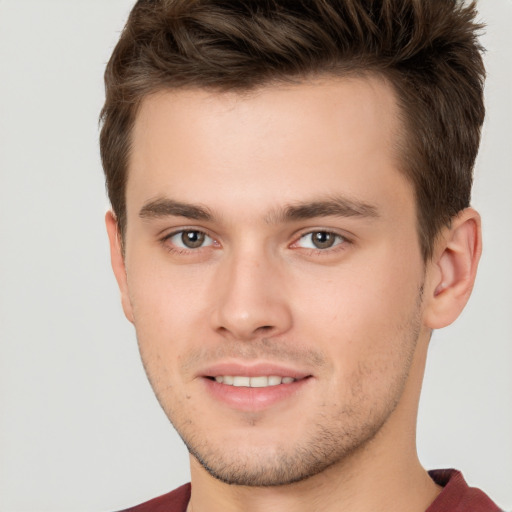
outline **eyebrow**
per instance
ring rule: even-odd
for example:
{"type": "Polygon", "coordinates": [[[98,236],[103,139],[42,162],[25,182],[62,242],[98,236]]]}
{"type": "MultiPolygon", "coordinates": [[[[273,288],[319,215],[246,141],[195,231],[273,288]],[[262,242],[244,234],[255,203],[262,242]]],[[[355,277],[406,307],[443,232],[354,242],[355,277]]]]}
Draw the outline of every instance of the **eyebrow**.
{"type": "Polygon", "coordinates": [[[344,197],[333,197],[326,200],[314,201],[291,204],[280,210],[276,210],[267,215],[266,221],[269,223],[275,223],[297,221],[320,217],[331,217],[329,216],[342,217],[375,218],[379,217],[378,209],[373,205],[344,197]]]}
{"type": "MultiPolygon", "coordinates": [[[[274,224],[305,220],[313,218],[334,216],[339,217],[379,218],[378,209],[373,205],[344,197],[335,197],[325,200],[302,202],[287,205],[283,208],[275,209],[266,215],[265,220],[268,224],[274,224]]],[[[139,212],[139,216],[144,219],[155,219],[173,216],[185,217],[192,220],[211,221],[215,218],[211,210],[206,207],[182,202],[168,198],[160,198],[147,202],[139,212]]]]}
{"type": "Polygon", "coordinates": [[[194,220],[210,221],[213,220],[213,215],[209,209],[202,206],[189,204],[166,198],[160,198],[147,202],[142,208],[139,213],[139,217],[146,219],[153,219],[162,218],[170,216],[176,216],[188,218],[194,220]]]}

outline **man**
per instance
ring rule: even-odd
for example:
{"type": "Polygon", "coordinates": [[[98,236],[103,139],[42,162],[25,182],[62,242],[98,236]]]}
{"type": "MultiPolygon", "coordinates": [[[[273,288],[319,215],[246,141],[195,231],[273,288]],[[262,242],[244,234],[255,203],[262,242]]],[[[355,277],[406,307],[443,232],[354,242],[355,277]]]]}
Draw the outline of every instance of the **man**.
{"type": "Polygon", "coordinates": [[[482,96],[484,71],[476,35],[475,8],[457,1],[267,0],[221,2],[213,0],[141,0],[135,5],[107,68],[101,148],[112,210],[106,217],[113,264],[127,318],[134,324],[144,366],[160,404],[189,449],[192,484],[132,509],[139,511],[273,510],[292,511],[493,511],[498,509],[483,492],[468,487],[458,471],[425,472],[416,455],[415,428],[418,403],[430,334],[456,320],[471,294],[481,249],[480,217],[469,205],[473,167],[484,115],[482,96]]]}

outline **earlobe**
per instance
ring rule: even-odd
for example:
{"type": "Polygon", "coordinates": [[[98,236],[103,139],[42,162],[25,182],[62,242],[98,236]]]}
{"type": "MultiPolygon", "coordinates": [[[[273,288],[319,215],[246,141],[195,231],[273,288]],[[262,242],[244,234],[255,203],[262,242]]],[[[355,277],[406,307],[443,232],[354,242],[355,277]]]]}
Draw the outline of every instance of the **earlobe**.
{"type": "Polygon", "coordinates": [[[460,314],[468,301],[475,281],[477,268],[482,249],[481,228],[481,222],[479,214],[473,208],[467,208],[461,212],[443,232],[437,242],[434,256],[428,267],[427,274],[428,286],[424,287],[427,292],[427,301],[424,313],[425,324],[432,329],[442,328],[452,323],[460,314]]]}
{"type": "Polygon", "coordinates": [[[126,271],[121,239],[118,227],[117,219],[112,211],[108,211],[105,216],[105,220],[110,246],[111,263],[114,274],[120,290],[122,306],[126,317],[132,324],[134,321],[131,303],[129,297],[126,271]]]}

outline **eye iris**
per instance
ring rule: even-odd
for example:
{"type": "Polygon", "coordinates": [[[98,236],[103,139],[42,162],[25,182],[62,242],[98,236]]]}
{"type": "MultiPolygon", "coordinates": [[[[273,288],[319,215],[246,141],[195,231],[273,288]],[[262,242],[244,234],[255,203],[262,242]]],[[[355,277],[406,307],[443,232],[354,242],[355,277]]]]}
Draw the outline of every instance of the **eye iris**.
{"type": "Polygon", "coordinates": [[[333,246],[335,239],[335,235],[328,232],[320,231],[312,234],[312,241],[314,246],[321,249],[329,248],[333,246]]]}
{"type": "Polygon", "coordinates": [[[205,234],[198,231],[184,231],[181,236],[182,241],[185,246],[189,248],[196,248],[201,246],[204,242],[205,238],[205,234]]]}

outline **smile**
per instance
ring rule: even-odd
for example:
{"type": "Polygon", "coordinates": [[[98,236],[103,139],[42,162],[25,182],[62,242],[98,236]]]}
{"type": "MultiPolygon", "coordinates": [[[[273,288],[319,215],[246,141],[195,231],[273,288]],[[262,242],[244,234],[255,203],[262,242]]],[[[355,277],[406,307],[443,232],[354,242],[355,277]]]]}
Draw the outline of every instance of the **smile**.
{"type": "Polygon", "coordinates": [[[201,377],[201,381],[210,396],[233,410],[249,412],[263,411],[276,404],[295,403],[296,397],[300,396],[302,392],[314,383],[315,379],[311,374],[298,370],[280,367],[276,365],[263,363],[250,367],[238,364],[228,363],[216,365],[205,370],[201,377]]]}
{"type": "Polygon", "coordinates": [[[290,384],[298,380],[292,377],[270,376],[233,376],[225,375],[223,376],[218,376],[214,377],[216,382],[227,385],[237,387],[245,387],[260,388],[285,384],[290,384]]]}

